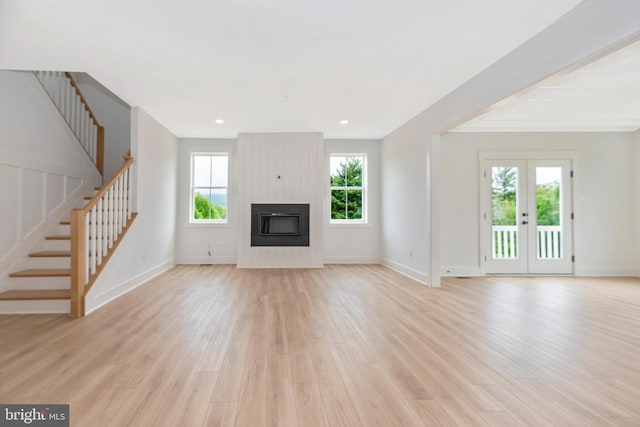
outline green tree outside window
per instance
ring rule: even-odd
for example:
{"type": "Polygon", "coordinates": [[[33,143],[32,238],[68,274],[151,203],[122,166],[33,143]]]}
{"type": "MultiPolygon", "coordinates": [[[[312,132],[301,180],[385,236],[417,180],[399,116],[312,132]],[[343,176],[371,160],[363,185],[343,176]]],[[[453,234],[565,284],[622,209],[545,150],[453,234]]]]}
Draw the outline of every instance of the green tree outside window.
{"type": "Polygon", "coordinates": [[[353,156],[339,155],[331,156],[330,186],[331,196],[331,220],[361,222],[365,219],[364,190],[364,171],[365,157],[362,155],[353,156]]]}

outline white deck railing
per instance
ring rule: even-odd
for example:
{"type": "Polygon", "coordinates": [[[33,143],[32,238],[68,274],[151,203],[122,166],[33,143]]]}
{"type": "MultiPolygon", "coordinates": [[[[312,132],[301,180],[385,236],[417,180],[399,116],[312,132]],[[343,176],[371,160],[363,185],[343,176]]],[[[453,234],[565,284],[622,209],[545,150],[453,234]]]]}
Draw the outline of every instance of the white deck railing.
{"type": "Polygon", "coordinates": [[[561,226],[537,226],[537,254],[539,259],[562,259],[561,236],[561,226]]]}
{"type": "Polygon", "coordinates": [[[492,240],[493,244],[492,249],[492,254],[494,259],[517,259],[517,226],[492,226],[492,240]]]}
{"type": "MultiPolygon", "coordinates": [[[[492,226],[492,254],[494,259],[516,259],[518,256],[517,252],[518,234],[518,226],[492,226]]],[[[561,226],[537,226],[537,253],[538,259],[562,259],[561,234],[561,226]]]]}

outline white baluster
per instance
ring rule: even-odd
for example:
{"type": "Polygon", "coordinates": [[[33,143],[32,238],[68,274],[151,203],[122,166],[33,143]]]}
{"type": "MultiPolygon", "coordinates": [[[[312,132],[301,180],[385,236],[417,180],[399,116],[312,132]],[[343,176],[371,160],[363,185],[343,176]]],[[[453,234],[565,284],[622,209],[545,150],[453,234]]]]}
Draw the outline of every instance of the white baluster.
{"type": "Polygon", "coordinates": [[[103,230],[104,232],[102,221],[103,223],[103,198],[100,198],[96,205],[97,210],[96,223],[96,238],[97,242],[96,249],[96,259],[97,265],[102,265],[103,245],[103,230]]]}
{"type": "Polygon", "coordinates": [[[62,116],[63,114],[65,120],[69,123],[69,113],[70,115],[69,106],[69,93],[71,89],[68,84],[68,80],[65,76],[64,95],[64,101],[62,101],[62,116]]]}
{"type": "Polygon", "coordinates": [[[108,248],[108,192],[105,192],[101,200],[103,203],[103,218],[102,216],[103,221],[102,225],[103,229],[103,238],[102,242],[103,248],[103,255],[106,256],[108,248]]]}
{"type": "Polygon", "coordinates": [[[57,83],[57,91],[56,95],[57,105],[59,110],[62,111],[62,106],[64,90],[64,77],[63,73],[59,72],[56,79],[57,83]]]}
{"type": "Polygon", "coordinates": [[[122,199],[121,198],[121,176],[116,181],[115,185],[117,198],[116,197],[115,219],[116,225],[116,229],[115,234],[118,239],[122,228],[120,219],[121,203],[122,199]]]}
{"type": "Polygon", "coordinates": [[[502,241],[503,237],[503,233],[502,231],[498,231],[497,248],[498,258],[504,258],[503,248],[502,241]]]}
{"type": "Polygon", "coordinates": [[[124,171],[123,175],[124,181],[124,193],[125,207],[123,211],[124,216],[126,224],[130,218],[129,211],[130,207],[130,203],[129,180],[129,168],[128,168],[124,171]]]}
{"type": "Polygon", "coordinates": [[[126,220],[125,216],[126,212],[126,203],[125,178],[124,173],[119,180],[119,184],[121,188],[120,195],[121,193],[121,203],[119,212],[120,220],[120,233],[126,224],[126,220]]]}
{"type": "Polygon", "coordinates": [[[91,210],[90,228],[91,238],[91,249],[90,254],[91,260],[90,265],[91,271],[91,275],[94,275],[96,271],[97,255],[97,246],[98,242],[97,240],[98,236],[97,229],[97,207],[98,206],[94,205],[91,210]]]}
{"type": "Polygon", "coordinates": [[[90,270],[89,272],[90,264],[90,260],[89,258],[90,254],[89,223],[86,213],[83,218],[84,222],[85,231],[84,236],[85,242],[84,246],[85,252],[85,274],[84,283],[85,285],[89,282],[89,278],[90,270]]]}
{"type": "Polygon", "coordinates": [[[83,103],[81,102],[82,107],[81,111],[82,113],[81,117],[82,121],[82,137],[83,145],[85,145],[89,154],[89,155],[91,159],[91,154],[90,147],[88,144],[87,132],[85,131],[87,130],[86,117],[87,113],[83,103]]]}
{"type": "Polygon", "coordinates": [[[128,165],[130,166],[127,168],[128,182],[128,197],[127,214],[127,218],[131,220],[132,212],[132,205],[133,199],[132,186],[131,177],[132,169],[132,165],[128,165]]]}
{"type": "Polygon", "coordinates": [[[516,232],[514,231],[509,232],[510,244],[509,252],[510,258],[515,258],[516,256],[516,250],[515,252],[516,245],[516,241],[515,236],[516,238],[516,232]]]}
{"type": "Polygon", "coordinates": [[[108,214],[109,218],[109,229],[108,233],[109,237],[109,243],[108,247],[111,249],[114,239],[114,220],[113,216],[114,202],[114,189],[112,186],[109,190],[109,210],[108,214]]]}
{"type": "Polygon", "coordinates": [[[77,98],[77,93],[74,94],[75,98],[75,128],[76,134],[81,144],[86,149],[81,138],[81,113],[82,105],[80,102],[78,96],[77,98]]]}

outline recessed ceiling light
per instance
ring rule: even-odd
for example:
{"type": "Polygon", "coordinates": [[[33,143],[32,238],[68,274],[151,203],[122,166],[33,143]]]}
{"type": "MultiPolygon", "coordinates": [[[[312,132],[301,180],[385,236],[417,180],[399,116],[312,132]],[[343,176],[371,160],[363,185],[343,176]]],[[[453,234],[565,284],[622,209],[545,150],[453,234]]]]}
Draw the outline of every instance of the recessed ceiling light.
{"type": "Polygon", "coordinates": [[[216,118],[215,123],[221,125],[219,124],[224,124],[224,120],[222,119],[217,119],[216,118]]]}
{"type": "Polygon", "coordinates": [[[349,120],[345,119],[342,120],[341,119],[339,123],[342,125],[345,125],[349,123],[349,120]]]}

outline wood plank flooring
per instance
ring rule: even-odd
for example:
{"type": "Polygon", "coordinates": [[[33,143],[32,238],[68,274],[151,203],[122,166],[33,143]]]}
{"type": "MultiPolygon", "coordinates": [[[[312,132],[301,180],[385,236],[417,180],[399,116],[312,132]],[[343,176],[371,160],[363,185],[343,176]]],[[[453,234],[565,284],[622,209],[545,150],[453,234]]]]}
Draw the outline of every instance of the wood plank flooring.
{"type": "Polygon", "coordinates": [[[59,315],[0,316],[0,403],[70,403],[73,426],[364,426],[640,426],[640,283],[639,279],[535,278],[501,278],[445,279],[441,289],[427,288],[381,266],[328,266],[323,269],[238,270],[233,266],[179,266],[80,320],[59,315]]]}

